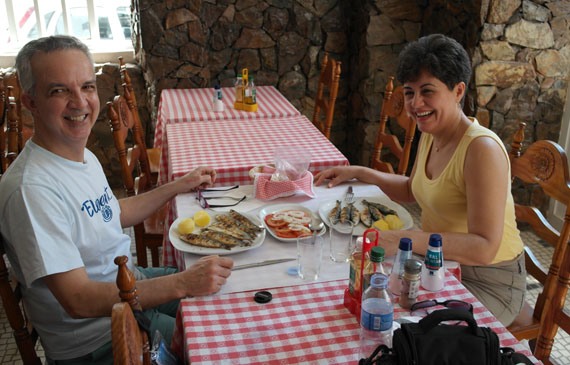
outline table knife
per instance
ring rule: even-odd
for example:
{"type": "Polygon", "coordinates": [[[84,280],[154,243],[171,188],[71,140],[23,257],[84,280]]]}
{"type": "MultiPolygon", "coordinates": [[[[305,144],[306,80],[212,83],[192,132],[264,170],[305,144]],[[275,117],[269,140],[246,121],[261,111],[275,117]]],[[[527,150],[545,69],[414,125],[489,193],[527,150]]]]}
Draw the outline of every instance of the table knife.
{"type": "Polygon", "coordinates": [[[278,259],[268,260],[260,262],[254,263],[245,264],[236,266],[232,268],[232,271],[238,270],[255,267],[270,265],[280,263],[296,260],[296,258],[284,258],[282,259],[278,259]]]}

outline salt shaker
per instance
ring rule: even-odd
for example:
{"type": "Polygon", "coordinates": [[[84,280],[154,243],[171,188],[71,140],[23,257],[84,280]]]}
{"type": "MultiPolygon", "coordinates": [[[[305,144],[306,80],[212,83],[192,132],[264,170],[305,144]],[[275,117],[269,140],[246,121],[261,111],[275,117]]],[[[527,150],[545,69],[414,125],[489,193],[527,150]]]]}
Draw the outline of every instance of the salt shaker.
{"type": "Polygon", "coordinates": [[[442,241],[441,235],[437,234],[431,234],[430,237],[428,247],[425,258],[425,263],[421,275],[421,284],[424,289],[431,291],[438,291],[443,288],[445,269],[443,264],[442,241]]]}
{"type": "Polygon", "coordinates": [[[402,288],[399,301],[400,307],[408,309],[416,302],[419,293],[420,279],[420,274],[422,267],[422,263],[415,259],[407,259],[404,265],[404,273],[402,277],[402,288]]]}

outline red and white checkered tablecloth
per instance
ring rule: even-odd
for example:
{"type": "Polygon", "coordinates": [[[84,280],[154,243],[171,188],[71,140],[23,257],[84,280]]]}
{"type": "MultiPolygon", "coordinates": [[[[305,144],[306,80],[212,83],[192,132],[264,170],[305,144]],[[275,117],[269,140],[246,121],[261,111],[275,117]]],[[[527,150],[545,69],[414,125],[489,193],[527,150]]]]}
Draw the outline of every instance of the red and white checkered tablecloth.
{"type": "Polygon", "coordinates": [[[237,110],[232,107],[235,100],[234,88],[222,88],[224,112],[213,112],[212,107],[214,88],[178,89],[166,89],[162,91],[159,106],[154,141],[154,148],[161,148],[163,141],[166,125],[170,123],[208,120],[212,121],[233,119],[235,120],[279,117],[300,115],[299,111],[273,86],[258,86],[256,94],[258,109],[255,113],[237,110]]]}
{"type": "MultiPolygon", "coordinates": [[[[173,349],[183,355],[187,363],[213,363],[250,364],[273,363],[277,364],[306,363],[332,364],[337,363],[353,363],[359,359],[359,325],[356,319],[343,305],[343,296],[348,280],[334,281],[271,289],[273,300],[266,304],[259,304],[253,301],[253,292],[243,292],[210,297],[199,297],[182,300],[176,320],[176,328],[172,341],[173,349]]],[[[421,289],[418,300],[435,299],[439,300],[458,299],[472,303],[478,325],[489,327],[498,335],[501,346],[508,346],[538,362],[524,346],[451,274],[447,272],[445,290],[435,293],[421,289]]],[[[396,306],[395,319],[409,315],[409,311],[396,306]]],[[[422,315],[420,310],[413,315],[422,315]]]]}
{"type": "Polygon", "coordinates": [[[206,121],[191,123],[171,124],[167,126],[168,150],[168,169],[170,178],[178,178],[196,166],[203,165],[214,167],[217,173],[216,185],[221,186],[235,184],[251,184],[248,172],[253,166],[274,162],[274,151],[276,147],[285,146],[296,146],[303,147],[312,154],[309,170],[314,173],[336,165],[348,165],[348,161],[344,155],[303,115],[292,117],[270,118],[260,120],[228,120],[212,122],[206,121]]]}
{"type": "MultiPolygon", "coordinates": [[[[252,183],[249,177],[249,171],[253,166],[274,162],[273,152],[277,146],[300,146],[311,152],[312,156],[309,171],[316,173],[330,167],[350,164],[345,156],[302,114],[294,117],[264,118],[253,120],[238,120],[198,121],[190,123],[174,123],[166,125],[167,143],[163,145],[160,172],[160,185],[176,179],[198,166],[210,166],[216,169],[216,186],[227,186],[236,184],[247,185],[252,183]]],[[[175,265],[181,259],[168,240],[168,229],[175,219],[174,208],[172,204],[168,212],[164,238],[163,263],[167,265],[175,265]]]]}

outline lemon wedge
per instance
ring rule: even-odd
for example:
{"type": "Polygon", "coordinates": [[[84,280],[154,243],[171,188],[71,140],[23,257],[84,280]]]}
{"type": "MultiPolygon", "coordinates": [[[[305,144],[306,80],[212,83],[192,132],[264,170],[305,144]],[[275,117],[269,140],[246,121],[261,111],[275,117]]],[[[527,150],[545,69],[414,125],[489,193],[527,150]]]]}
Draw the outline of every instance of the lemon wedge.
{"type": "Polygon", "coordinates": [[[388,223],[390,231],[391,230],[399,230],[403,227],[403,223],[399,217],[395,215],[392,214],[384,216],[384,220],[388,223]]]}
{"type": "Polygon", "coordinates": [[[390,229],[389,223],[384,220],[385,219],[382,219],[378,220],[373,223],[373,227],[381,231],[391,230],[390,229]]]}
{"type": "Polygon", "coordinates": [[[181,221],[180,222],[177,227],[180,234],[185,235],[193,232],[195,227],[194,220],[190,218],[186,218],[181,221]]]}
{"type": "Polygon", "coordinates": [[[203,227],[207,226],[210,222],[210,218],[209,214],[206,211],[202,210],[197,212],[194,215],[194,220],[195,224],[199,227],[203,227]]]}

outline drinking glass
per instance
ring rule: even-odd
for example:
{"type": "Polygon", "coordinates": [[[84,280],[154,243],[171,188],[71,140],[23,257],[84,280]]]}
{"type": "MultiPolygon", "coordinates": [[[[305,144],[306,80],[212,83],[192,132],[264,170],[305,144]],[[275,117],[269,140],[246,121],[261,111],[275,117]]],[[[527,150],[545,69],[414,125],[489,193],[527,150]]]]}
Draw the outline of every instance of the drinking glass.
{"type": "Polygon", "coordinates": [[[351,250],[353,247],[353,235],[354,225],[352,221],[342,222],[340,220],[330,221],[330,259],[334,262],[348,262],[351,250]]]}
{"type": "Polygon", "coordinates": [[[306,236],[297,238],[297,254],[298,274],[300,278],[306,281],[315,281],[319,276],[322,258],[323,236],[306,236]]]}

